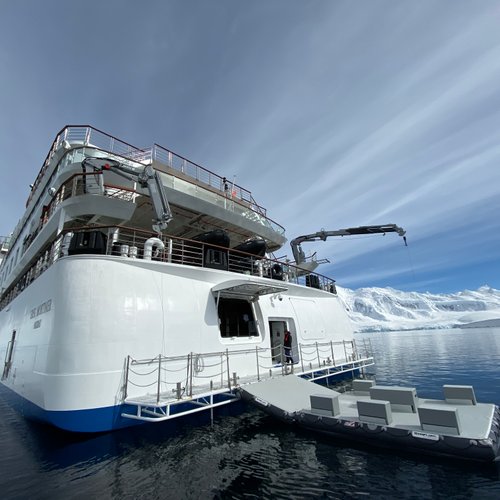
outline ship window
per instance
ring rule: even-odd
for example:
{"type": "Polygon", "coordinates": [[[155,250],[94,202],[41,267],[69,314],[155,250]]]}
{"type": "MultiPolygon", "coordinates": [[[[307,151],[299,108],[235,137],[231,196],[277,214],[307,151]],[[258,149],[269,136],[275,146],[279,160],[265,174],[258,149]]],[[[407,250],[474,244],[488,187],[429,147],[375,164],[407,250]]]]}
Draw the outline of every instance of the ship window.
{"type": "Polygon", "coordinates": [[[251,337],[258,336],[257,328],[251,303],[246,300],[219,297],[218,312],[221,337],[251,337]]]}

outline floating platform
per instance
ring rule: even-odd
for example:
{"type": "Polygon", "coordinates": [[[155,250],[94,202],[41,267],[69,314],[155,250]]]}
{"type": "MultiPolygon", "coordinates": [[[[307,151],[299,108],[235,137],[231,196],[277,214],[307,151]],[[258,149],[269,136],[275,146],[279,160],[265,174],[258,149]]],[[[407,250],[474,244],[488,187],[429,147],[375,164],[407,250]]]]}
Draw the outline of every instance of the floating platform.
{"type": "Polygon", "coordinates": [[[472,386],[443,385],[444,400],[418,398],[415,387],[379,386],[369,380],[352,381],[354,390],[342,393],[291,375],[242,386],[240,390],[242,398],[271,415],[292,424],[343,439],[374,446],[477,461],[491,461],[498,460],[500,441],[500,410],[495,404],[477,403],[472,386]]]}

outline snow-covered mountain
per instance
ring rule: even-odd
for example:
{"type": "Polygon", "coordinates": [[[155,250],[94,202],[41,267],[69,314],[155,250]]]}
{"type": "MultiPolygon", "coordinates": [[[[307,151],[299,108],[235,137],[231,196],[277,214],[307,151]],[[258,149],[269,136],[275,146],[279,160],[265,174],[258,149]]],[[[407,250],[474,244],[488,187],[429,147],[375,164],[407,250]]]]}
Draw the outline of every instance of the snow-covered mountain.
{"type": "Polygon", "coordinates": [[[487,286],[483,286],[475,291],[467,290],[451,294],[437,294],[399,291],[391,288],[364,288],[353,290],[339,287],[338,291],[355,326],[356,331],[377,331],[461,327],[473,327],[500,326],[500,291],[487,286]]]}

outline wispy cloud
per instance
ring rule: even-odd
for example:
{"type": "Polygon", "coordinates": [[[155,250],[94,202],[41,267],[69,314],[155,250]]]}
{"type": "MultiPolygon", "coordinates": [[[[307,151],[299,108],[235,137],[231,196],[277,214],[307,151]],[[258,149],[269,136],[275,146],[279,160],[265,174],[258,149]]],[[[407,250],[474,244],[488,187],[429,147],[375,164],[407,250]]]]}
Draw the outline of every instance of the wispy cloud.
{"type": "Polygon", "coordinates": [[[0,234],[10,231],[24,208],[24,198],[56,131],[68,122],[88,122],[141,147],[156,141],[248,187],[274,218],[286,226],[288,236],[363,224],[396,223],[407,228],[413,272],[408,271],[409,258],[392,237],[310,244],[307,248],[334,261],[334,267],[325,267],[353,284],[391,285],[453,287],[460,266],[471,283],[489,276],[489,283],[500,287],[500,272],[490,262],[499,257],[500,151],[498,132],[500,125],[500,9],[495,1],[396,2],[381,0],[360,3],[282,0],[263,2],[148,0],[143,6],[131,1],[87,2],[86,9],[61,0],[29,1],[3,4],[0,19],[0,67],[7,68],[0,81],[0,147],[3,153],[0,234]]]}

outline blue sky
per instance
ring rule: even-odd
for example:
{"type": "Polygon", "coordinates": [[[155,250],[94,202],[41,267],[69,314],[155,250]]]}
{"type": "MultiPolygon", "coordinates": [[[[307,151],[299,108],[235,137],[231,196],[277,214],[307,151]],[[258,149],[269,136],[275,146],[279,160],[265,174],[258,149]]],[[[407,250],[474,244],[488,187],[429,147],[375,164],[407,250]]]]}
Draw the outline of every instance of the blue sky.
{"type": "Polygon", "coordinates": [[[289,240],[301,234],[360,225],[395,223],[407,229],[408,248],[397,235],[344,238],[302,245],[304,249],[332,262],[319,269],[346,287],[390,286],[404,290],[443,292],[477,288],[484,284],[500,289],[500,3],[496,1],[441,0],[437,1],[237,0],[88,0],[84,3],[55,0],[1,0],[0,5],[0,145],[2,152],[0,194],[0,235],[9,234],[22,214],[30,186],[57,131],[67,124],[90,124],[139,147],[158,143],[248,188],[273,219],[285,226],[289,240]]]}

